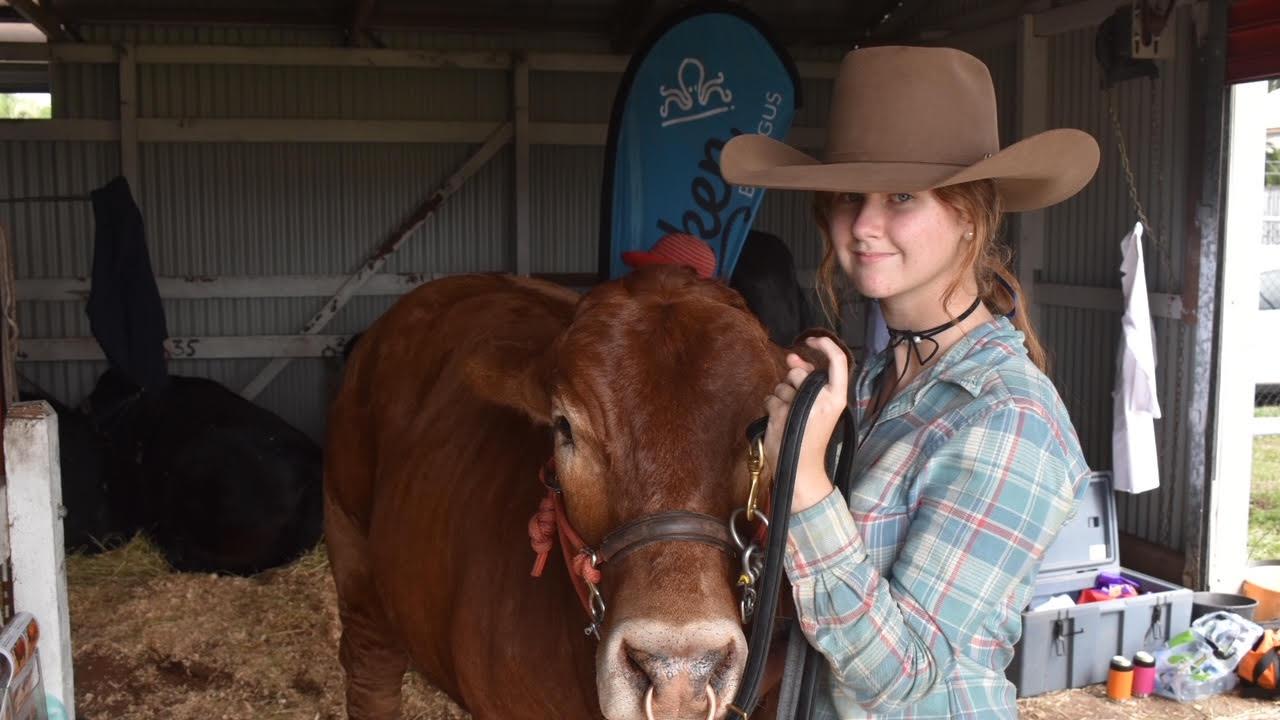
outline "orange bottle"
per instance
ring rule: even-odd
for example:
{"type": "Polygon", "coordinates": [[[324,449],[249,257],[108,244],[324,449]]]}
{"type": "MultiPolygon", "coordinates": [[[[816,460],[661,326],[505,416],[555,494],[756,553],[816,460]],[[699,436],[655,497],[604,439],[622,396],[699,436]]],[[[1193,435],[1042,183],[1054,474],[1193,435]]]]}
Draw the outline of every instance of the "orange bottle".
{"type": "Polygon", "coordinates": [[[1132,697],[1133,681],[1133,665],[1128,659],[1122,656],[1114,656],[1111,661],[1107,684],[1107,695],[1111,700],[1118,701],[1128,700],[1132,697]]]}

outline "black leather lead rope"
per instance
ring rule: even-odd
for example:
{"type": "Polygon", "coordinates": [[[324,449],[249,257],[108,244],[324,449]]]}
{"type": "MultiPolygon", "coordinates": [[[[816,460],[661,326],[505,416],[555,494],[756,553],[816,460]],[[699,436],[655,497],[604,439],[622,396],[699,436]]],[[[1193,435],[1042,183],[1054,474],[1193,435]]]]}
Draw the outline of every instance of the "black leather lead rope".
{"type": "MultiPolygon", "coordinates": [[[[826,661],[819,651],[808,643],[806,638],[804,655],[795,707],[790,709],[779,706],[778,718],[792,718],[796,720],[809,720],[812,716],[816,692],[818,675],[826,661]]],[[[856,450],[857,434],[851,410],[846,407],[843,414],[843,431],[839,454],[833,476],[836,487],[844,500],[848,503],[852,481],[851,462],[856,450]]],[[[793,624],[792,632],[803,633],[798,620],[793,624]]]]}
{"type": "MultiPolygon", "coordinates": [[[[755,616],[748,640],[748,656],[739,688],[726,716],[727,720],[747,720],[759,700],[760,686],[769,652],[783,571],[782,560],[786,542],[800,447],[810,411],[819,393],[828,381],[827,372],[819,370],[811,373],[798,390],[784,429],[774,473],[768,539],[755,616]]],[[[836,472],[837,485],[847,499],[848,473],[855,435],[851,416],[846,409],[844,420],[843,446],[836,472]]],[[[801,687],[800,705],[811,707],[814,682],[809,676],[815,677],[823,659],[810,647],[805,654],[805,664],[801,687]],[[802,697],[807,684],[809,698],[802,697]]],[[[807,714],[794,717],[808,718],[807,714]]]]}

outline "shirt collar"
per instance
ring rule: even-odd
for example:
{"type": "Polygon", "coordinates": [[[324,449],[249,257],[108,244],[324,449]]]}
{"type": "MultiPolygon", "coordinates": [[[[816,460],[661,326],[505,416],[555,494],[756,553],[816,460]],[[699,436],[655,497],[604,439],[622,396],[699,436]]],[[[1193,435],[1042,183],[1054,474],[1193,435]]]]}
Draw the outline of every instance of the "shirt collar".
{"type": "MultiPolygon", "coordinates": [[[[941,382],[955,384],[977,398],[991,375],[996,371],[999,356],[1006,356],[1011,352],[1024,352],[1024,337],[1006,317],[998,316],[994,320],[975,327],[944,352],[935,364],[928,368],[924,374],[913,381],[914,388],[910,396],[913,407],[931,387],[941,382]]],[[[868,390],[874,389],[874,381],[890,365],[893,355],[892,350],[886,349],[869,360],[866,371],[861,375],[858,392],[860,399],[869,397],[868,390]]]]}

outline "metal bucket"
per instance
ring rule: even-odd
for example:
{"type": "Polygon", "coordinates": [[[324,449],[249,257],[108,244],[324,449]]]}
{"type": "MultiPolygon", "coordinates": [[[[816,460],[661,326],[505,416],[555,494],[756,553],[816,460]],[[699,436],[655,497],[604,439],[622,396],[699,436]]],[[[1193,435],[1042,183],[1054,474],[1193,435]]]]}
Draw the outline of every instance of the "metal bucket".
{"type": "Polygon", "coordinates": [[[1202,592],[1195,592],[1192,599],[1191,620],[1193,621],[1202,616],[1213,612],[1222,611],[1232,612],[1248,620],[1253,620],[1258,601],[1248,596],[1226,593],[1202,592]]]}

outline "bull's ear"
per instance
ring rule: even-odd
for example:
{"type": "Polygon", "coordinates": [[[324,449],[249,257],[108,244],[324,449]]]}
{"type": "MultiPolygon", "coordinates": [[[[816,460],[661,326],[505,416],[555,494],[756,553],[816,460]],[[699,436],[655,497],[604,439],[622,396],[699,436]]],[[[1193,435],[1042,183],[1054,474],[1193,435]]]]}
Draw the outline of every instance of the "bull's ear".
{"type": "Polygon", "coordinates": [[[818,368],[825,368],[827,364],[827,358],[823,353],[809,346],[805,341],[811,337],[826,337],[832,340],[843,351],[851,371],[853,366],[853,355],[851,351],[838,335],[831,331],[824,328],[814,328],[801,333],[793,342],[787,351],[795,353],[808,362],[818,368]]]}
{"type": "Polygon", "coordinates": [[[464,376],[467,383],[477,395],[495,404],[512,408],[526,415],[536,423],[550,425],[551,404],[552,348],[553,338],[543,337],[514,338],[488,342],[470,352],[465,363],[464,376]]]}

